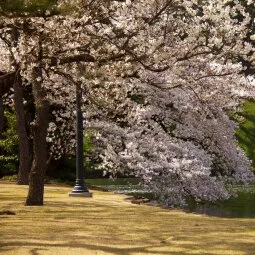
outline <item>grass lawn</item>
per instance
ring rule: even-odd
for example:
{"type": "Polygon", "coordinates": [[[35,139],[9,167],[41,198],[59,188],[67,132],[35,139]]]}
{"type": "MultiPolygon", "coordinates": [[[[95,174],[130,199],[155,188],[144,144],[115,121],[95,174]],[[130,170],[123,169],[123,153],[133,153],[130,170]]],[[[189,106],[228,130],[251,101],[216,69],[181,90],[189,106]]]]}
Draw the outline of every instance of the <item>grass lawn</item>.
{"type": "Polygon", "coordinates": [[[13,211],[17,215],[0,215],[0,254],[31,255],[115,255],[141,255],[146,254],[159,255],[215,254],[255,255],[255,219],[230,219],[204,216],[196,214],[186,213],[179,210],[168,210],[146,205],[132,204],[127,196],[108,192],[94,191],[94,198],[70,198],[67,194],[71,188],[65,187],[47,186],[45,192],[45,207],[23,207],[28,187],[0,183],[0,213],[6,210],[13,211]]]}

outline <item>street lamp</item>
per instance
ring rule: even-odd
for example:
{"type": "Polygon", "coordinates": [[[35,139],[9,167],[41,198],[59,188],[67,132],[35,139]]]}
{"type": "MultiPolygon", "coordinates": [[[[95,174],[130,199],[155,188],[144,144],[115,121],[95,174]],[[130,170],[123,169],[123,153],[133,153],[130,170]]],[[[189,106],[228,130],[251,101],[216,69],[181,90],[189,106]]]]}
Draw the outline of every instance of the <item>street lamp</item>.
{"type": "Polygon", "coordinates": [[[83,143],[83,117],[81,109],[82,101],[82,92],[81,85],[77,83],[76,88],[76,180],[75,185],[73,189],[69,194],[69,196],[76,197],[92,197],[92,193],[86,188],[84,178],[84,167],[83,162],[84,164],[83,143]]]}

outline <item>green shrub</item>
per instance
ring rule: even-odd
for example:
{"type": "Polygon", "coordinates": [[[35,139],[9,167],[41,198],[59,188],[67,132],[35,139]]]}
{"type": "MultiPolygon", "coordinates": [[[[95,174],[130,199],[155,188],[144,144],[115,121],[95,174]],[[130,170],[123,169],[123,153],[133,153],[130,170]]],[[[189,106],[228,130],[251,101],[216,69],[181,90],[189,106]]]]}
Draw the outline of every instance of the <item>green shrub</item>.
{"type": "Polygon", "coordinates": [[[50,10],[56,12],[56,8],[57,0],[39,0],[41,1],[35,0],[26,1],[22,0],[0,0],[0,9],[3,13],[7,13],[11,12],[15,14],[24,15],[39,15],[44,13],[48,10],[50,10]]]}
{"type": "Polygon", "coordinates": [[[16,173],[17,173],[18,159],[18,137],[16,129],[16,115],[10,112],[5,112],[5,115],[7,126],[5,130],[2,135],[3,135],[3,137],[0,141],[0,177],[7,175],[12,175],[16,173]]]}
{"type": "MultiPolygon", "coordinates": [[[[98,161],[94,158],[96,153],[95,151],[94,153],[95,146],[93,143],[93,134],[89,132],[88,132],[84,135],[83,140],[84,164],[85,178],[98,178],[103,176],[103,170],[101,170],[97,169],[98,162],[95,161],[98,161]]],[[[66,156],[61,159],[61,161],[56,169],[51,173],[50,173],[49,177],[56,179],[58,179],[64,181],[74,181],[76,177],[76,157],[74,156],[66,156]]]]}

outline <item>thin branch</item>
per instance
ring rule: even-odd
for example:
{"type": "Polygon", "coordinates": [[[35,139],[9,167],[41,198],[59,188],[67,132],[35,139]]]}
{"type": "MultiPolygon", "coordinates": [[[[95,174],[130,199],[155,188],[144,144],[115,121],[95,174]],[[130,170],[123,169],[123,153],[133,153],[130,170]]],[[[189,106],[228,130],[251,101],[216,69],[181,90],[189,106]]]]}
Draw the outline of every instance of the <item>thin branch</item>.
{"type": "Polygon", "coordinates": [[[195,81],[198,81],[202,79],[214,77],[221,77],[230,75],[234,74],[234,72],[230,72],[228,73],[216,74],[212,74],[201,76],[197,78],[194,78],[195,81]]]}

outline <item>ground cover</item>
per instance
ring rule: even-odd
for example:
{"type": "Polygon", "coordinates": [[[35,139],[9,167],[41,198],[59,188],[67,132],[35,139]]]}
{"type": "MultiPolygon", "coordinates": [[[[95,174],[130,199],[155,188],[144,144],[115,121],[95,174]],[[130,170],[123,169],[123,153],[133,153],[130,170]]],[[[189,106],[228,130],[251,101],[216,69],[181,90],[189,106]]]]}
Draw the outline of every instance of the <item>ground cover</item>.
{"type": "Polygon", "coordinates": [[[28,187],[1,183],[0,188],[0,254],[39,255],[50,255],[54,254],[77,255],[83,254],[90,255],[138,255],[146,254],[157,255],[176,254],[180,255],[197,254],[228,254],[253,255],[255,250],[255,219],[246,219],[210,217],[198,214],[186,213],[180,210],[168,210],[142,204],[132,204],[127,196],[108,192],[93,191],[94,195],[93,199],[83,198],[69,198],[66,194],[70,191],[70,187],[46,186],[44,207],[23,207],[28,187]],[[6,212],[16,213],[14,215],[6,212]]]}

